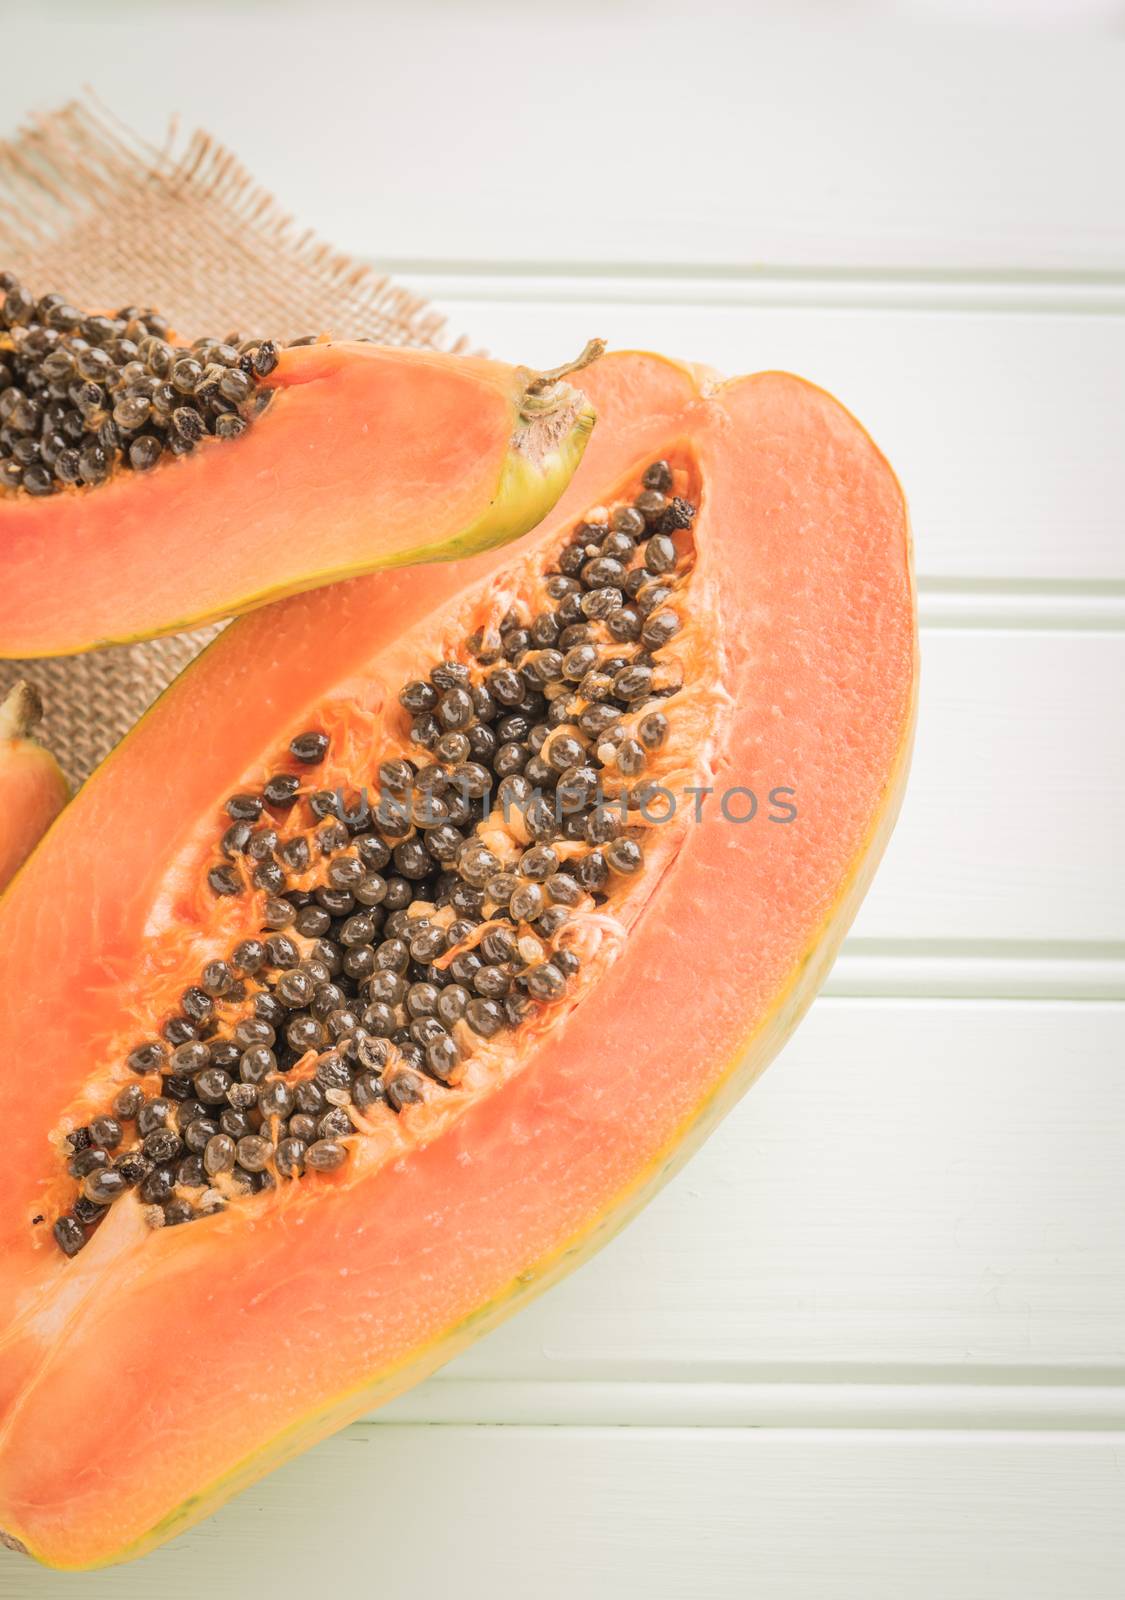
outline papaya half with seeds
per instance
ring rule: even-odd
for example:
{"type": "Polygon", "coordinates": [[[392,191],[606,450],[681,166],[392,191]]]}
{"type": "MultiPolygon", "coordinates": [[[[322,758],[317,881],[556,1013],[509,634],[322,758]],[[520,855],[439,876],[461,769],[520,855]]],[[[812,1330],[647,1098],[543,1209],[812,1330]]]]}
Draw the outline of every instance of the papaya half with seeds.
{"type": "Polygon", "coordinates": [[[916,626],[907,515],[896,478],[866,433],[830,396],[794,377],[772,372],[727,382],[649,354],[605,357],[586,376],[602,424],[551,522],[517,549],[314,591],[237,621],[185,672],[75,799],[0,904],[3,963],[0,1210],[0,1522],[9,1543],[56,1567],[84,1568],[136,1556],[189,1525],[273,1466],[423,1377],[606,1241],[689,1154],[783,1044],[828,970],[891,832],[907,774],[915,708],[916,626]]]}
{"type": "MultiPolygon", "coordinates": [[[[129,392],[115,405],[105,382],[56,383],[64,398],[43,403],[0,387],[0,658],[60,655],[176,631],[254,608],[270,600],[377,568],[463,557],[509,541],[532,529],[552,507],[577,465],[594,420],[590,405],[563,377],[586,359],[548,375],[487,360],[357,343],[317,343],[275,352],[245,408],[262,410],[247,425],[234,409],[203,421],[204,400],[143,375],[134,387],[162,390],[170,407],[167,435],[184,453],[176,459],[157,441],[150,400],[129,392]],[[21,469],[17,458],[2,459],[8,433],[12,450],[36,451],[69,477],[89,469],[94,481],[59,484],[43,463],[21,469]],[[68,400],[89,391],[91,434],[50,433],[55,422],[83,427],[83,413],[68,400]],[[130,445],[119,469],[108,474],[105,430],[130,445]],[[113,421],[131,406],[150,409],[133,436],[113,421]],[[202,433],[210,423],[240,427],[229,439],[202,433]],[[5,468],[16,486],[5,492],[5,468]]],[[[177,361],[203,389],[207,371],[190,353],[177,361]]],[[[239,368],[215,382],[251,381],[239,368]]]]}
{"type": "Polygon", "coordinates": [[[30,736],[42,715],[42,703],[33,685],[21,679],[0,703],[0,892],[4,889],[69,798],[68,783],[53,756],[30,736]]]}

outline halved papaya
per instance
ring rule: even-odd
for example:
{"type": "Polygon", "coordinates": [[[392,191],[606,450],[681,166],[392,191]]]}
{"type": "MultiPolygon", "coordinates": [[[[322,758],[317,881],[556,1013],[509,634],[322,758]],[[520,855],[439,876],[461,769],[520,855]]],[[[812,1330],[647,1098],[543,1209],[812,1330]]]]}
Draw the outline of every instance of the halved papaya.
{"type": "Polygon", "coordinates": [[[239,621],[191,666],[80,793],[0,904],[3,961],[0,1205],[0,1520],[9,1542],[54,1566],[84,1567],[134,1556],[189,1525],[272,1466],[418,1380],[603,1243],[677,1167],[780,1047],[828,970],[892,827],[907,772],[915,701],[916,637],[907,517],[897,481],[872,441],[833,398],[794,377],[772,372],[725,383],[653,355],[609,356],[587,375],[603,424],[552,523],[515,552],[320,589],[239,621]]]}
{"type": "Polygon", "coordinates": [[[531,529],[551,509],[579,461],[594,418],[582,395],[562,379],[602,348],[596,340],[576,363],[542,374],[481,359],[354,343],[315,343],[279,350],[269,340],[205,339],[180,347],[158,314],[127,306],[114,317],[83,314],[51,294],[35,302],[8,274],[0,273],[0,658],[31,658],[149,637],[251,609],[267,601],[374,568],[461,557],[508,541],[531,529]]]}
{"type": "Polygon", "coordinates": [[[4,889],[69,798],[68,783],[53,756],[30,736],[42,716],[42,702],[33,685],[20,679],[0,704],[0,892],[4,889]]]}

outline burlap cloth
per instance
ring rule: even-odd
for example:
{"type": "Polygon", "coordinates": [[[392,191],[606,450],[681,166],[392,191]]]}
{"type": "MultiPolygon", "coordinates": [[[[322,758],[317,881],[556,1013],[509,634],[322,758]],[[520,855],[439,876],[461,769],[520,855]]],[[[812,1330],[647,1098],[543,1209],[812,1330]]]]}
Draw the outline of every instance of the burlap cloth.
{"type": "MultiPolygon", "coordinates": [[[[33,293],[59,292],[78,305],[106,309],[134,303],[159,308],[184,339],[233,331],[285,340],[322,331],[341,338],[367,336],[384,343],[456,350],[441,318],[422,300],[300,229],[233,156],[202,131],[181,139],[173,125],[162,149],[148,145],[92,103],[76,103],[37,119],[0,148],[0,266],[14,272],[33,293]]],[[[84,778],[217,629],[213,627],[140,644],[99,650],[75,657],[29,662],[0,662],[0,695],[15,678],[26,677],[39,687],[47,709],[41,734],[75,782],[84,778]]]]}

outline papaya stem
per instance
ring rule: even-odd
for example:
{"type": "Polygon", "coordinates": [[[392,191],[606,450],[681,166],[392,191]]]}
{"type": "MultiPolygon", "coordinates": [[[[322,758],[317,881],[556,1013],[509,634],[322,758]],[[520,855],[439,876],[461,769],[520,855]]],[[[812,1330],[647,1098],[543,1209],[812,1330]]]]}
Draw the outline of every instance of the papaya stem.
{"type": "Polygon", "coordinates": [[[574,405],[578,392],[561,382],[565,376],[579,371],[597,360],[605,352],[606,342],[600,338],[589,341],[577,359],[551,370],[538,373],[528,373],[525,368],[521,370],[524,387],[519,409],[521,421],[528,424],[561,413],[568,404],[574,405]]]}
{"type": "Polygon", "coordinates": [[[20,679],[16,682],[0,705],[0,740],[20,739],[25,737],[43,717],[43,704],[38,691],[29,681],[20,679]]]}
{"type": "Polygon", "coordinates": [[[525,393],[529,395],[538,395],[572,373],[579,371],[592,364],[605,353],[606,343],[605,339],[595,338],[588,341],[577,359],[541,373],[528,382],[525,393]]]}

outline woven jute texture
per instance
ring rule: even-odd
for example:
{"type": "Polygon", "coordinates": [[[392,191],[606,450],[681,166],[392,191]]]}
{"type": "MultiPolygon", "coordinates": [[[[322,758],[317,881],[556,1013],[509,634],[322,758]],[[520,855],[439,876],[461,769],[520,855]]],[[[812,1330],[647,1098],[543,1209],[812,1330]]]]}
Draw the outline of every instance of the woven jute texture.
{"type": "MultiPolygon", "coordinates": [[[[0,266],[12,270],[33,293],[60,292],[77,305],[100,309],[144,304],[161,310],[184,340],[232,332],[285,341],[314,333],[449,350],[461,349],[429,304],[300,229],[230,153],[203,131],[181,137],[173,124],[163,147],[150,146],[94,104],[80,101],[38,118],[0,148],[0,266]]],[[[39,686],[47,710],[41,734],[73,780],[81,782],[217,629],[211,629],[44,662],[0,662],[0,694],[19,676],[39,686]]]]}

